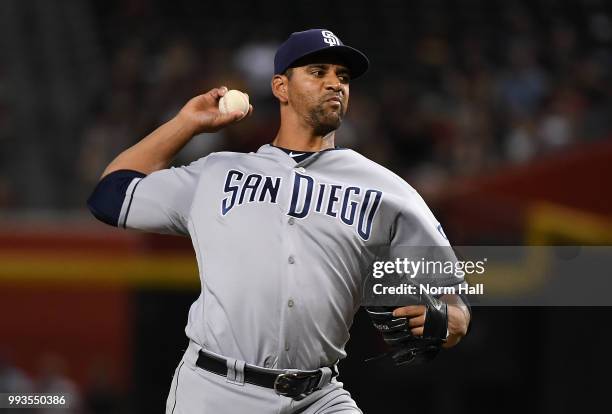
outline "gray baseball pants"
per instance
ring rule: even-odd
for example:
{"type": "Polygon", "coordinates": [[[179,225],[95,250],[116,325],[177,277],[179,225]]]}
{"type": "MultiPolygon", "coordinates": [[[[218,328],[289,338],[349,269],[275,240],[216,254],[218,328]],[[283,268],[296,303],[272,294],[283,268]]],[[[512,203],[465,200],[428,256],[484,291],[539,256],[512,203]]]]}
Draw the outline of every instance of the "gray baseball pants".
{"type": "MultiPolygon", "coordinates": [[[[343,389],[343,384],[333,379],[330,383],[299,401],[279,395],[272,389],[242,382],[231,381],[226,377],[201,369],[195,365],[200,347],[191,341],[189,346],[175,371],[166,405],[166,414],[289,414],[293,413],[308,414],[363,414],[347,391],[343,389]]],[[[243,373],[237,372],[234,378],[243,378],[243,373]]],[[[240,367],[244,364],[235,364],[240,367]]]]}

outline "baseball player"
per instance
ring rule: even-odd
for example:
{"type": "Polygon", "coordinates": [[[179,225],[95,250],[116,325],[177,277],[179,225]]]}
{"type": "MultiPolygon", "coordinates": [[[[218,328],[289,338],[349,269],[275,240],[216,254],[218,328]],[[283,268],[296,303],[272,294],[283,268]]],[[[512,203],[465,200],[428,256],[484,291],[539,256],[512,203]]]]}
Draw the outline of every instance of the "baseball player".
{"type": "MultiPolygon", "coordinates": [[[[189,236],[194,244],[202,291],[191,307],[186,328],[189,345],[174,374],[166,404],[166,413],[362,413],[338,379],[337,362],[344,357],[352,320],[361,303],[363,282],[382,246],[392,252],[396,246],[449,246],[439,224],[417,193],[397,175],[351,150],[335,146],[334,138],[349,104],[349,84],[365,72],[370,64],[364,53],[343,44],[335,34],[322,28],[293,33],[276,51],[271,89],[280,106],[280,127],[274,140],[254,153],[215,152],[181,168],[167,168],[174,156],[194,135],[216,131],[243,119],[243,112],[219,113],[218,102],[228,89],[220,86],[190,100],[176,116],[110,162],[87,204],[96,218],[121,228],[189,236]]],[[[410,341],[428,340],[425,352],[455,345],[467,332],[470,312],[458,295],[438,297],[428,297],[426,303],[390,309],[370,309],[373,320],[393,349],[393,357],[399,364],[417,358],[421,350],[410,341]]]]}

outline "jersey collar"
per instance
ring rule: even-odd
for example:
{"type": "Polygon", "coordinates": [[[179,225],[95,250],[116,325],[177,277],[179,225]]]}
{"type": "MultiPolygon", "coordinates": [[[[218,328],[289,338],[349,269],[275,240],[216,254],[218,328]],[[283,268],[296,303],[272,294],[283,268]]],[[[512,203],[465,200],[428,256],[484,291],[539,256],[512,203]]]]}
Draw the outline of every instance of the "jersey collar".
{"type": "Polygon", "coordinates": [[[297,163],[295,160],[290,157],[281,149],[270,144],[265,144],[258,149],[257,154],[265,155],[273,157],[276,161],[283,165],[293,168],[297,166],[306,166],[311,164],[317,160],[322,154],[327,152],[345,150],[349,149],[336,146],[335,148],[329,148],[315,153],[301,162],[297,163]]]}

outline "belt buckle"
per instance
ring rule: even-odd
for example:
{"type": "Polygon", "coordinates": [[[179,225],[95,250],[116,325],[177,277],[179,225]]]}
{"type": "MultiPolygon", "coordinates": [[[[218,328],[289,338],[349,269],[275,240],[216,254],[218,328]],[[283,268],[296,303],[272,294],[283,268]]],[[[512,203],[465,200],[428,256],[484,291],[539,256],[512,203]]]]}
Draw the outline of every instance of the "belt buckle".
{"type": "Polygon", "coordinates": [[[274,390],[279,395],[289,397],[298,400],[308,394],[305,386],[303,380],[309,378],[310,374],[303,374],[299,372],[286,372],[278,375],[274,382],[274,390]]]}

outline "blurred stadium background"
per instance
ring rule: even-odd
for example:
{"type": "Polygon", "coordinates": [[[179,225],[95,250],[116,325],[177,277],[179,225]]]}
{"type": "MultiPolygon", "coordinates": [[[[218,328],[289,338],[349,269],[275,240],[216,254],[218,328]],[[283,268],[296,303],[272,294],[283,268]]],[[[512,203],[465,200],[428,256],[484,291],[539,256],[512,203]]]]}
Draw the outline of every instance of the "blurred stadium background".
{"type": "MultiPolygon", "coordinates": [[[[125,232],[104,227],[87,213],[84,203],[108,161],[173,115],[190,96],[221,84],[248,92],[256,110],[251,120],[211,136],[197,137],[176,159],[178,165],[218,150],[252,151],[272,139],[277,127],[277,106],[269,90],[274,48],[293,31],[323,26],[366,52],[373,64],[370,73],[352,84],[349,115],[338,134],[338,144],[354,149],[395,171],[420,191],[443,224],[452,243],[459,245],[612,244],[612,4],[603,0],[460,1],[444,0],[315,3],[303,0],[243,2],[125,0],[103,1],[0,0],[0,391],[67,391],[79,396],[81,413],[161,413],[173,372],[186,344],[183,330],[189,305],[198,295],[197,271],[189,240],[125,232]]],[[[395,370],[364,364],[364,359],[379,352],[381,344],[368,321],[358,314],[348,347],[349,358],[341,364],[341,378],[366,413],[410,412],[575,412],[603,400],[609,380],[595,381],[599,374],[609,376],[611,359],[607,351],[610,308],[539,308],[475,308],[473,332],[459,347],[445,353],[429,366],[395,370]]]]}

